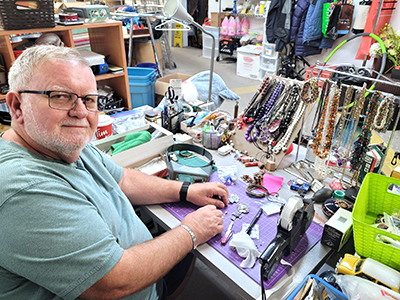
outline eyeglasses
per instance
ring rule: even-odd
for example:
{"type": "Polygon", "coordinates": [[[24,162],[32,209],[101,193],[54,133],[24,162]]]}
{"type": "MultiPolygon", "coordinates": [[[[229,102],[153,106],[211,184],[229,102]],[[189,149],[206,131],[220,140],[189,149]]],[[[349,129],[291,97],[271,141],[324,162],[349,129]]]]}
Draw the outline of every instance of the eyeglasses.
{"type": "Polygon", "coordinates": [[[48,95],[48,104],[50,108],[58,110],[67,111],[73,110],[76,106],[79,98],[81,98],[87,110],[93,112],[98,112],[100,107],[104,106],[108,99],[107,96],[100,95],[96,94],[89,94],[84,96],[80,96],[74,93],[62,91],[45,91],[27,90],[18,91],[20,94],[24,93],[48,95]]]}

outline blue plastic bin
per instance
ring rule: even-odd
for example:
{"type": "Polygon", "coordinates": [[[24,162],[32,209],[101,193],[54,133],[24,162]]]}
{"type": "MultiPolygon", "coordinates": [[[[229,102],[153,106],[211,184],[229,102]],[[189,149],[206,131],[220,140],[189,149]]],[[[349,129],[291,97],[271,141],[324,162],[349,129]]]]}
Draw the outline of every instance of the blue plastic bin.
{"type": "Polygon", "coordinates": [[[311,274],[305,277],[305,278],[298,286],[290,295],[286,300],[293,300],[300,290],[306,283],[309,278],[312,278],[325,285],[326,288],[333,294],[335,298],[333,299],[338,300],[348,300],[348,299],[344,294],[328,283],[319,277],[313,274],[311,274]]]}
{"type": "Polygon", "coordinates": [[[154,85],[157,77],[155,69],[149,68],[128,67],[128,76],[132,109],[140,106],[147,105],[154,107],[155,105],[155,94],[154,85]]]}

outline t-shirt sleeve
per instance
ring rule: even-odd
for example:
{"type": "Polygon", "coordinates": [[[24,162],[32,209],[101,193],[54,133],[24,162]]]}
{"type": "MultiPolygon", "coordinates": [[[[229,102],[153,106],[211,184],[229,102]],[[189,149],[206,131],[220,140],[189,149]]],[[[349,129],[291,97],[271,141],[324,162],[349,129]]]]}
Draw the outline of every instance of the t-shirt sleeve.
{"type": "Polygon", "coordinates": [[[59,181],[48,180],[40,182],[36,182],[15,195],[2,208],[2,221],[4,232],[14,232],[13,236],[0,234],[0,242],[3,246],[3,250],[0,254],[0,260],[5,268],[11,272],[32,281],[64,299],[75,299],[112,269],[122,256],[123,250],[118,244],[115,237],[94,205],[82,194],[59,181]]]}
{"type": "MultiPolygon", "coordinates": [[[[119,166],[106,155],[93,145],[90,144],[86,146],[85,150],[87,150],[89,154],[89,155],[85,156],[86,159],[93,160],[93,155],[101,160],[101,161],[116,181],[118,183],[119,183],[123,175],[123,167],[119,166]]],[[[85,152],[83,152],[84,156],[85,152]]]]}

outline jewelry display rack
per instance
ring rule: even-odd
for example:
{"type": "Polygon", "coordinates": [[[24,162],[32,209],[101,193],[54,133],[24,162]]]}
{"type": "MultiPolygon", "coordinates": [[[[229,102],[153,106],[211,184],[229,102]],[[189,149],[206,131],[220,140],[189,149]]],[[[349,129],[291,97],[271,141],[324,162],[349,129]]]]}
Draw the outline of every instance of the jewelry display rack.
{"type": "MultiPolygon", "coordinates": [[[[263,152],[252,143],[248,142],[245,137],[248,126],[243,129],[237,129],[235,135],[233,135],[232,140],[235,148],[240,151],[244,152],[245,151],[251,156],[260,161],[266,164],[269,160],[275,163],[275,167],[278,167],[285,155],[286,151],[283,150],[276,154],[272,153],[270,157],[266,157],[265,153],[263,152]]],[[[298,84],[302,91],[305,82],[294,79],[286,78],[279,76],[267,73],[264,78],[264,79],[268,77],[272,80],[275,79],[285,82],[285,84],[298,84]]],[[[302,126],[301,117],[297,123],[296,123],[290,136],[287,141],[286,145],[290,146],[298,134],[302,126]]],[[[307,103],[303,115],[306,118],[310,113],[313,107],[316,102],[312,103],[307,103]]]]}
{"type": "MultiPolygon", "coordinates": [[[[373,86],[378,82],[390,85],[397,87],[400,87],[400,83],[392,80],[382,75],[379,77],[383,77],[385,80],[378,78],[371,78],[356,74],[351,74],[344,72],[336,70],[337,65],[323,66],[318,66],[318,65],[313,68],[320,70],[318,74],[321,74],[322,71],[330,72],[348,76],[360,79],[366,83],[367,82],[373,81],[373,86]]],[[[396,95],[390,93],[372,90],[368,90],[365,97],[370,93],[374,93],[379,92],[383,95],[395,98],[394,99],[394,103],[400,110],[400,97],[396,95]]],[[[389,140],[388,140],[386,148],[389,149],[400,118],[400,113],[398,113],[394,121],[393,126],[389,140]]],[[[384,154],[378,172],[380,174],[388,153],[388,149],[384,154]]],[[[345,174],[351,178],[350,172],[344,167],[348,164],[345,164],[341,171],[342,179],[345,174]]],[[[327,80],[326,78],[322,78],[317,75],[317,79],[319,82],[327,80]]],[[[351,86],[356,90],[359,90],[363,87],[355,86],[351,86]]],[[[341,85],[347,88],[351,85],[341,83],[341,85]]],[[[371,71],[379,74],[379,72],[372,70],[371,71]]],[[[299,137],[299,143],[301,138],[301,134],[299,137]]],[[[351,149],[352,145],[351,143],[350,147],[349,152],[351,149]]],[[[312,69],[311,74],[314,74],[312,69]]],[[[352,102],[349,106],[353,105],[352,102]]],[[[296,158],[297,161],[297,155],[296,158]]]]}

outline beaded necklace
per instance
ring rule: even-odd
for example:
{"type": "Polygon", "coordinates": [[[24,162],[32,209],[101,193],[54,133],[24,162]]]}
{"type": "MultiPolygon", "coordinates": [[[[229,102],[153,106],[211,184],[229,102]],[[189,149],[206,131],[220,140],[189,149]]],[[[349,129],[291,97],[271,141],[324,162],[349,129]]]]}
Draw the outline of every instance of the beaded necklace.
{"type": "Polygon", "coordinates": [[[311,78],[305,82],[300,96],[302,101],[306,103],[312,103],[316,101],[318,97],[319,93],[319,89],[318,82],[316,78],[311,78]]]}
{"type": "Polygon", "coordinates": [[[325,159],[327,156],[332,144],[334,127],[337,114],[339,100],[341,92],[341,88],[334,84],[334,85],[328,97],[325,101],[321,116],[321,117],[314,141],[313,146],[314,153],[321,159],[325,159]],[[319,149],[323,142],[323,138],[326,139],[322,150],[320,151],[319,149]],[[328,117],[327,114],[328,110],[330,111],[328,117]]]}
{"type": "Polygon", "coordinates": [[[273,152],[274,154],[278,154],[281,150],[285,152],[287,151],[287,144],[292,134],[295,127],[305,111],[306,105],[303,101],[300,101],[300,103],[298,106],[298,108],[292,118],[290,124],[288,128],[281,139],[276,143],[275,147],[273,147],[273,152]]]}
{"type": "Polygon", "coordinates": [[[387,129],[392,121],[392,119],[394,112],[395,106],[393,100],[393,98],[386,97],[380,102],[375,119],[374,117],[373,129],[378,132],[386,132],[387,129]]]}
{"type": "MultiPolygon", "coordinates": [[[[257,141],[255,141],[255,146],[259,149],[266,153],[267,158],[271,156],[272,153],[272,149],[276,146],[278,141],[282,138],[289,129],[288,128],[289,122],[293,120],[291,117],[296,110],[299,99],[299,93],[300,87],[297,83],[287,89],[284,99],[279,102],[275,108],[275,115],[270,118],[268,122],[264,123],[262,129],[263,130],[260,135],[261,138],[257,141]],[[257,142],[264,144],[262,148],[257,142]],[[282,120],[277,119],[282,117],[282,120]]],[[[289,135],[287,139],[291,136],[291,131],[295,128],[290,128],[289,135]]],[[[286,145],[287,142],[283,144],[286,145]]]]}
{"type": "Polygon", "coordinates": [[[263,97],[275,82],[275,79],[271,82],[269,81],[269,77],[264,77],[263,81],[259,87],[257,91],[253,97],[250,101],[243,114],[243,122],[246,123],[251,123],[254,119],[255,115],[257,111],[257,107],[263,99],[263,97]]]}
{"type": "MultiPolygon", "coordinates": [[[[279,122],[279,126],[275,132],[275,141],[273,141],[272,146],[275,146],[274,142],[278,141],[282,135],[284,135],[288,128],[289,124],[292,120],[294,114],[298,105],[299,101],[299,97],[300,86],[298,85],[294,85],[290,95],[291,104],[287,109],[285,115],[281,121],[279,122]]],[[[269,131],[271,132],[271,128],[269,131]]]]}
{"type": "Polygon", "coordinates": [[[246,131],[245,135],[245,139],[249,142],[254,142],[258,136],[260,132],[259,128],[262,123],[263,120],[266,116],[270,110],[276,99],[280,93],[282,88],[284,87],[284,82],[278,83],[275,89],[269,98],[267,102],[259,111],[254,121],[248,128],[246,131]],[[252,135],[253,127],[255,131],[252,135]]]}
{"type": "Polygon", "coordinates": [[[352,155],[350,163],[351,169],[354,173],[351,181],[353,186],[354,179],[356,185],[359,171],[359,169],[367,151],[369,143],[370,143],[371,131],[373,125],[373,121],[377,111],[378,107],[379,99],[382,95],[377,91],[372,97],[368,105],[361,132],[354,143],[354,146],[352,151],[352,155]]]}
{"type": "Polygon", "coordinates": [[[315,137],[318,125],[322,117],[323,107],[324,109],[325,102],[330,92],[331,81],[328,78],[324,83],[321,92],[320,98],[317,105],[318,105],[317,110],[314,116],[314,119],[312,125],[312,132],[314,137],[315,137]]]}

